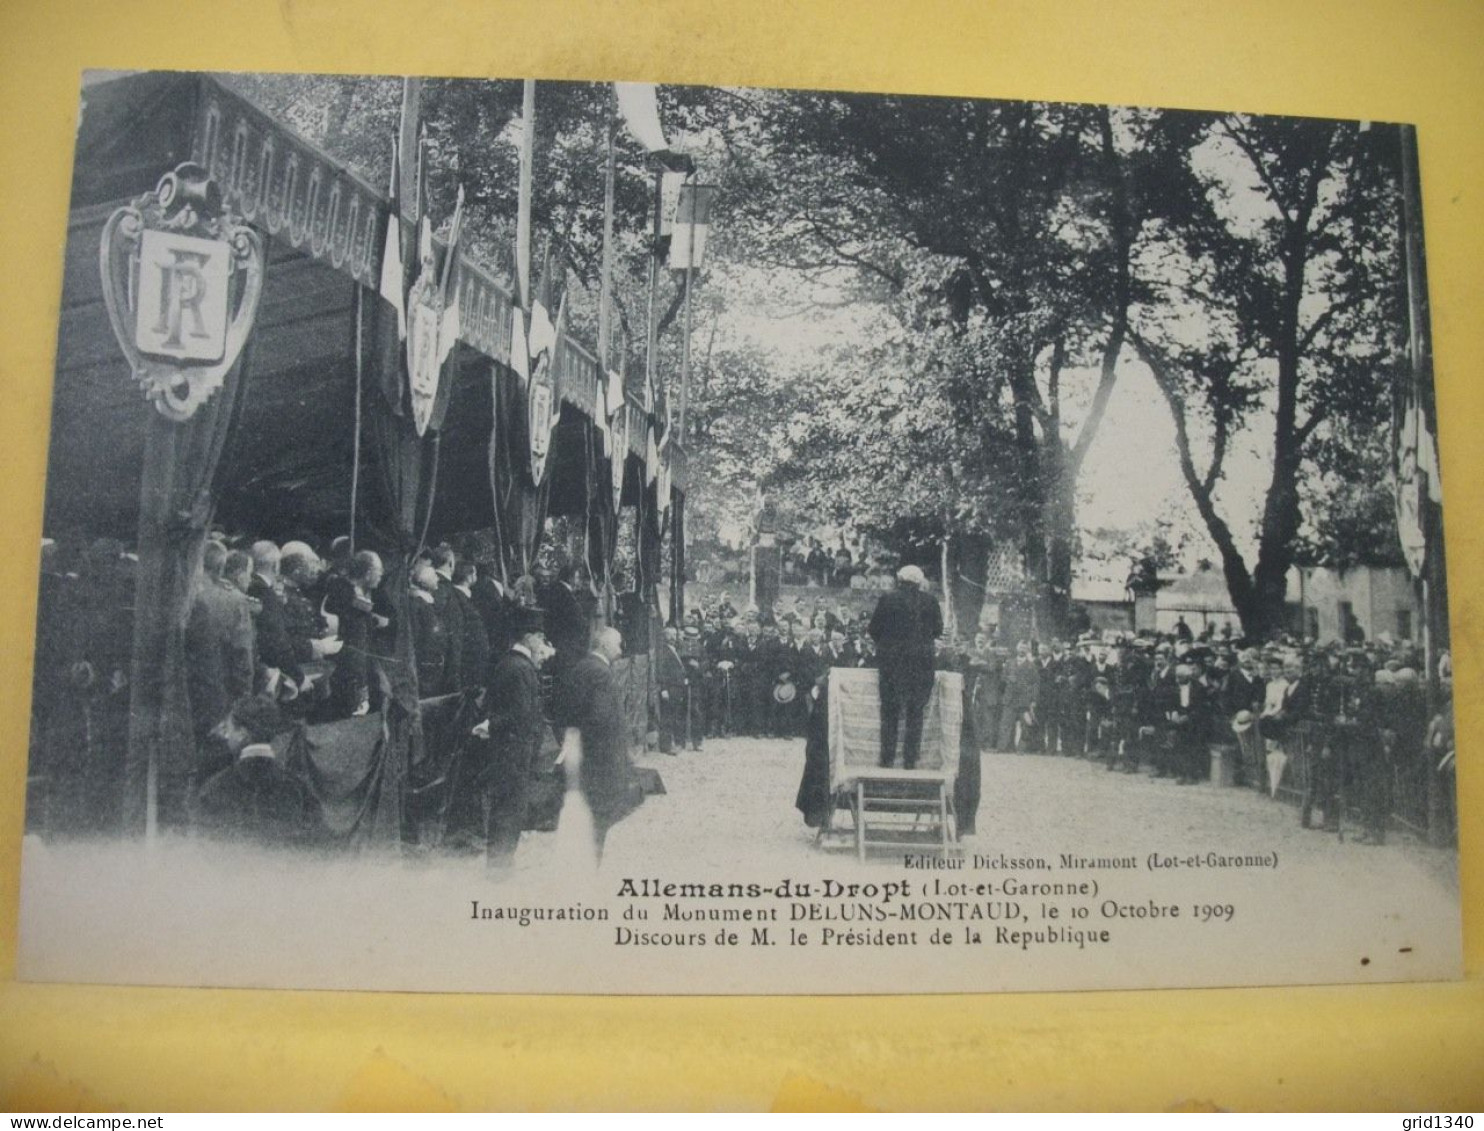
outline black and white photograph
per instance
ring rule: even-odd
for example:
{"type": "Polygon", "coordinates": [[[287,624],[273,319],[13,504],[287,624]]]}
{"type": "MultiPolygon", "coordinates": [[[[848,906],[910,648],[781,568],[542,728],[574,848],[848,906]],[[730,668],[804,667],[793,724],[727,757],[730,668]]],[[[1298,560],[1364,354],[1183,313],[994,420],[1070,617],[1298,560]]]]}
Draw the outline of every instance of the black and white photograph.
{"type": "Polygon", "coordinates": [[[927,993],[1422,981],[1462,977],[1451,646],[1417,131],[1401,123],[1101,105],[643,83],[91,70],[81,78],[47,464],[20,898],[19,977],[29,981],[524,993],[927,993]]]}

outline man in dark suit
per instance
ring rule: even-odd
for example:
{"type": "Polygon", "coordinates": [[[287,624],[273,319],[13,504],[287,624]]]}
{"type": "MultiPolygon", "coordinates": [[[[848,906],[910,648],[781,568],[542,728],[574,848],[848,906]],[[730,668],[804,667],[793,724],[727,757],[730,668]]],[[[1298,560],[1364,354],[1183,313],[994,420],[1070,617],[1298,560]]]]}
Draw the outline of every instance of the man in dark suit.
{"type": "Polygon", "coordinates": [[[255,570],[246,595],[257,604],[254,619],[258,662],[265,671],[266,681],[272,684],[271,692],[282,701],[296,697],[304,677],[288,628],[279,577],[280,550],[272,541],[259,541],[250,548],[255,570]],[[280,677],[276,682],[273,675],[275,671],[280,677]]]}
{"type": "Polygon", "coordinates": [[[470,597],[481,618],[492,657],[502,656],[514,642],[509,619],[515,603],[505,586],[497,579],[498,568],[492,560],[481,560],[469,588],[470,597]]]}
{"type": "Polygon", "coordinates": [[[1005,688],[1001,703],[997,749],[1007,752],[1023,751],[1033,744],[1029,740],[1037,708],[1040,686],[1040,667],[1033,656],[1030,641],[1022,640],[1016,643],[1016,657],[1014,662],[1006,666],[1004,674],[1005,688]],[[1020,743],[1017,747],[1017,728],[1020,733],[1020,743]]]}
{"type": "Polygon", "coordinates": [[[439,586],[439,577],[429,561],[421,559],[412,567],[410,608],[419,696],[423,698],[432,698],[458,689],[448,686],[449,660],[451,648],[451,638],[436,596],[439,586]]]}
{"type": "Polygon", "coordinates": [[[546,610],[546,622],[549,639],[556,651],[554,672],[559,676],[568,667],[575,664],[587,646],[589,629],[588,617],[574,588],[575,568],[564,563],[556,576],[544,563],[538,567],[537,582],[537,596],[539,605],[546,610]]]}
{"type": "Polygon", "coordinates": [[[508,868],[514,857],[525,822],[530,781],[541,748],[544,724],[538,668],[547,651],[542,610],[522,607],[512,613],[512,629],[518,636],[513,646],[496,660],[487,682],[485,705],[489,713],[486,721],[474,729],[476,737],[486,738],[485,765],[477,768],[471,787],[480,788],[483,798],[486,857],[490,868],[508,868]]]}
{"type": "Polygon", "coordinates": [[[740,699],[741,677],[737,666],[740,653],[740,643],[735,630],[731,624],[721,621],[706,644],[706,656],[712,674],[708,690],[708,701],[706,715],[708,725],[707,734],[713,737],[729,737],[738,731],[741,722],[740,699]]]}
{"type": "Polygon", "coordinates": [[[1173,683],[1161,685],[1156,692],[1160,711],[1164,742],[1161,747],[1165,758],[1159,776],[1175,775],[1178,785],[1193,784],[1203,775],[1203,766],[1206,760],[1210,702],[1205,686],[1194,678],[1194,668],[1183,662],[1175,667],[1173,683]]]}
{"type": "Polygon", "coordinates": [[[629,760],[626,723],[621,698],[610,667],[622,654],[622,638],[616,629],[604,627],[595,633],[593,649],[576,662],[564,677],[557,698],[556,722],[559,729],[574,729],[580,734],[582,751],[579,778],[580,787],[592,813],[595,845],[599,862],[609,829],[635,809],[643,799],[629,760]]]}
{"type": "Polygon", "coordinates": [[[457,560],[455,553],[447,543],[442,543],[429,552],[428,559],[437,577],[437,587],[432,591],[434,607],[448,639],[444,649],[445,662],[442,683],[443,693],[455,693],[484,679],[485,668],[466,670],[463,663],[464,618],[468,609],[453,595],[453,575],[457,560]]]}
{"type": "Polygon", "coordinates": [[[792,735],[803,736],[806,730],[811,700],[810,692],[820,677],[828,672],[829,666],[825,637],[829,629],[811,629],[794,654],[791,661],[793,680],[798,693],[793,705],[792,721],[787,732],[792,735]]]}
{"type": "MultiPolygon", "coordinates": [[[[1229,672],[1223,691],[1222,711],[1224,724],[1232,724],[1239,712],[1246,711],[1255,716],[1261,712],[1265,696],[1264,681],[1260,670],[1257,652],[1253,649],[1245,649],[1238,654],[1236,666],[1229,672]]],[[[1253,786],[1260,791],[1264,788],[1265,769],[1260,737],[1256,733],[1240,740],[1242,755],[1237,764],[1236,784],[1253,786]]]]}
{"type": "Polygon", "coordinates": [[[1040,679],[1039,722],[1043,748],[1049,755],[1063,752],[1063,740],[1070,738],[1063,732],[1067,711],[1067,701],[1070,693],[1069,674],[1069,658],[1063,641],[1054,640],[1040,658],[1040,679]]]}
{"type": "Polygon", "coordinates": [[[771,693],[772,677],[765,674],[764,667],[766,657],[761,646],[756,623],[748,620],[744,625],[737,646],[733,676],[735,688],[735,705],[734,714],[736,733],[755,738],[762,734],[767,716],[765,706],[766,697],[771,693]]]}
{"type": "Polygon", "coordinates": [[[757,648],[758,679],[756,707],[760,722],[759,733],[769,736],[781,737],[787,734],[794,701],[781,689],[784,683],[791,684],[795,698],[799,687],[793,667],[793,652],[780,637],[775,624],[765,623],[762,628],[757,648]]]}
{"type": "Polygon", "coordinates": [[[452,571],[452,583],[446,587],[449,607],[458,610],[449,623],[459,625],[459,635],[454,644],[459,654],[459,669],[463,676],[463,687],[474,686],[485,680],[490,667],[492,651],[484,620],[474,600],[474,585],[478,578],[477,568],[472,561],[458,560],[452,571]]]}
{"type": "Polygon", "coordinates": [[[210,541],[203,552],[202,572],[187,622],[185,638],[186,678],[195,740],[198,748],[209,733],[225,719],[232,704],[252,693],[254,676],[254,632],[248,597],[222,574],[229,551],[218,542],[210,541]]]}
{"type": "Polygon", "coordinates": [[[689,692],[686,668],[679,649],[679,634],[673,626],[664,630],[662,643],[656,655],[656,681],[659,687],[659,728],[658,741],[660,752],[675,755],[677,745],[683,748],[686,740],[686,727],[689,692]]]}
{"type": "Polygon", "coordinates": [[[708,731],[708,711],[712,676],[707,648],[703,639],[701,624],[697,620],[686,624],[681,637],[679,650],[685,669],[687,682],[686,717],[687,731],[692,749],[700,751],[703,738],[708,731]]]}
{"type": "Polygon", "coordinates": [[[926,579],[919,568],[908,565],[897,572],[898,587],[880,598],[868,627],[878,652],[881,735],[881,766],[890,767],[895,764],[899,722],[903,724],[902,749],[904,768],[914,769],[920,752],[924,712],[933,689],[935,640],[943,633],[942,614],[937,602],[925,592],[926,579]]]}

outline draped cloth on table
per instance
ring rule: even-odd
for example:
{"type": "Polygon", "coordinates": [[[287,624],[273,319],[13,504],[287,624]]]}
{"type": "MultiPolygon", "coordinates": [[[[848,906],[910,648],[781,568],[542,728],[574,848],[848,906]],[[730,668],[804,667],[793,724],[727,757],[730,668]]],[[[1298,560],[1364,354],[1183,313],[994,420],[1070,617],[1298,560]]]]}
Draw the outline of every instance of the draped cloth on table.
{"type": "Polygon", "coordinates": [[[387,845],[411,835],[406,823],[406,795],[409,764],[421,755],[422,745],[412,624],[409,568],[431,510],[436,487],[437,433],[419,437],[401,398],[406,397],[403,347],[398,335],[396,311],[389,302],[379,299],[362,304],[372,309],[373,332],[364,336],[370,351],[362,367],[363,379],[382,394],[362,396],[362,422],[375,470],[368,526],[372,543],[380,547],[386,572],[382,585],[391,602],[395,627],[391,654],[378,661],[384,681],[385,740],[381,745],[381,761],[368,771],[375,783],[359,819],[367,824],[355,837],[362,843],[387,845]],[[394,400],[383,394],[394,386],[402,391],[394,400]]]}
{"type": "Polygon", "coordinates": [[[128,834],[145,832],[152,800],[159,799],[161,819],[167,824],[182,825],[191,771],[196,759],[185,677],[185,632],[207,533],[214,513],[218,472],[226,445],[239,416],[252,354],[251,343],[228,373],[220,390],[185,422],[169,421],[141,398],[137,410],[149,414],[141,481],[137,542],[138,564],[134,595],[134,629],[130,676],[130,719],[124,769],[123,828],[128,834]]]}
{"type": "Polygon", "coordinates": [[[502,565],[510,582],[532,570],[544,528],[553,476],[549,468],[539,487],[532,482],[530,471],[528,414],[525,388],[512,370],[499,365],[492,367],[492,391],[493,419],[489,443],[488,462],[496,528],[502,565]]]}
{"type": "Polygon", "coordinates": [[[610,479],[612,464],[604,449],[603,433],[597,426],[584,429],[586,438],[585,467],[585,542],[587,567],[602,600],[602,612],[605,623],[611,623],[612,618],[610,581],[616,544],[617,524],[610,479]]]}
{"type": "MultiPolygon", "coordinates": [[[[851,780],[857,772],[879,766],[881,732],[878,679],[876,669],[832,668],[829,673],[828,700],[830,785],[836,790],[851,780]]],[[[963,676],[957,672],[936,672],[933,690],[924,714],[924,723],[918,769],[943,772],[951,780],[958,772],[963,711],[963,676]]]]}
{"type": "Polygon", "coordinates": [[[282,739],[284,768],[307,785],[319,808],[323,820],[325,836],[330,843],[358,843],[370,837],[378,825],[374,814],[384,795],[384,777],[394,764],[387,756],[389,733],[387,714],[351,718],[312,726],[300,725],[282,739]]]}

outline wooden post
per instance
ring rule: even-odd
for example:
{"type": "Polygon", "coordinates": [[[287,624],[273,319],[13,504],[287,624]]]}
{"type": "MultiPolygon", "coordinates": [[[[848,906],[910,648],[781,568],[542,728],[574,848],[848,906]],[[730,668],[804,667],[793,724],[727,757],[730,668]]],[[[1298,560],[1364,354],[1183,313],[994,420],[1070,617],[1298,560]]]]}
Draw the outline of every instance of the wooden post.
{"type": "Polygon", "coordinates": [[[516,265],[520,307],[529,312],[531,300],[530,275],[532,179],[535,124],[535,80],[526,79],[523,90],[522,131],[518,187],[517,244],[516,265]]]}
{"type": "Polygon", "coordinates": [[[609,367],[612,331],[613,236],[615,205],[615,125],[613,104],[609,99],[606,127],[606,159],[604,213],[598,332],[598,357],[600,381],[605,380],[609,367]]]}
{"type": "Polygon", "coordinates": [[[661,236],[663,170],[656,169],[655,186],[649,269],[647,318],[646,323],[645,393],[644,400],[646,412],[652,414],[655,410],[654,400],[657,380],[657,360],[656,356],[658,335],[656,308],[659,268],[659,243],[661,236]]]}
{"type": "Polygon", "coordinates": [[[670,593],[670,618],[673,626],[680,628],[684,617],[685,537],[684,510],[684,495],[672,487],[671,494],[671,516],[672,562],[670,593]]]}
{"type": "Polygon", "coordinates": [[[679,405],[677,436],[682,449],[687,441],[687,416],[691,369],[692,303],[693,279],[695,267],[695,226],[697,193],[693,187],[688,197],[690,202],[690,233],[687,243],[687,252],[684,279],[684,325],[682,345],[681,383],[679,405]]]}
{"type": "MultiPolygon", "coordinates": [[[[418,78],[405,78],[400,118],[398,151],[400,155],[400,168],[397,172],[399,188],[399,199],[404,207],[416,197],[418,191],[417,158],[419,147],[420,99],[422,80],[418,78]]],[[[417,255],[417,237],[416,224],[401,224],[403,264],[415,263],[417,255]]]]}

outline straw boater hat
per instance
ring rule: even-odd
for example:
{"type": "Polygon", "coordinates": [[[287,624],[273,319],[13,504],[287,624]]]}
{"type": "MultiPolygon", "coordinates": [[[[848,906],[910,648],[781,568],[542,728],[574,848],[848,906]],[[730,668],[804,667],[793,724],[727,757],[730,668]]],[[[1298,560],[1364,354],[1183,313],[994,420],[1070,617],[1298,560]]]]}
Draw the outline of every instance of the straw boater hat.
{"type": "Polygon", "coordinates": [[[1231,726],[1233,732],[1239,735],[1246,733],[1251,730],[1255,723],[1255,717],[1252,711],[1246,709],[1237,712],[1232,721],[1231,726]]]}
{"type": "Polygon", "coordinates": [[[784,705],[793,702],[797,694],[797,690],[793,682],[780,678],[773,688],[772,695],[775,702],[784,705]]]}

